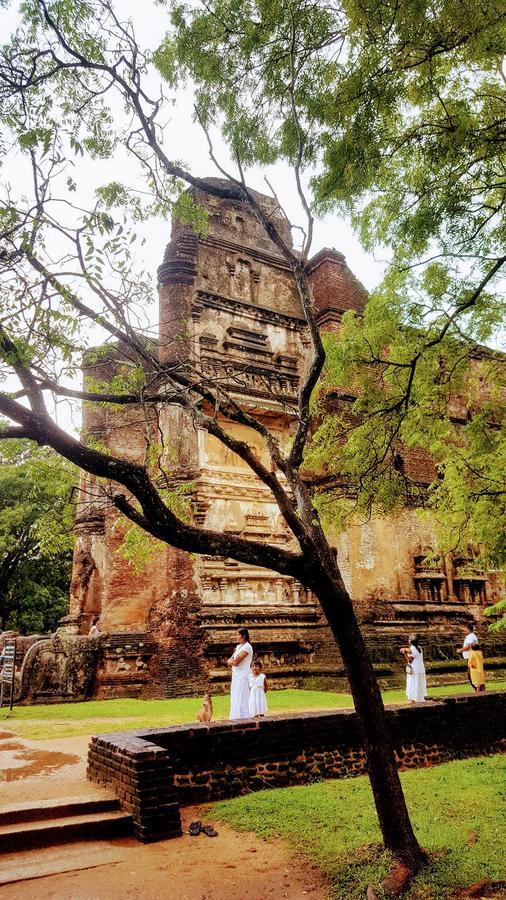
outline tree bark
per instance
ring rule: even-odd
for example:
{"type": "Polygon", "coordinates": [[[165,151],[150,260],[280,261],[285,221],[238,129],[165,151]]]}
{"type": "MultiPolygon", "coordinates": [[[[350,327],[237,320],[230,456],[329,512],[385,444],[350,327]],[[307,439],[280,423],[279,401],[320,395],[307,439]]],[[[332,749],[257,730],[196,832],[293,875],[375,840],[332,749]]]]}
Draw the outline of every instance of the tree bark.
{"type": "MultiPolygon", "coordinates": [[[[324,533],[306,487],[287,461],[284,467],[289,486],[293,493],[293,512],[298,515],[297,530],[292,530],[300,546],[301,553],[195,526],[182,521],[166,506],[148,472],[144,467],[85,446],[61,430],[48,417],[17,403],[7,396],[0,396],[0,411],[23,427],[26,437],[49,446],[85,470],[110,482],[123,485],[139,501],[142,512],[138,511],[125,495],[115,493],[112,499],[118,509],[155,537],[177,548],[190,552],[229,556],[237,560],[289,575],[315,592],[343,658],[367,755],[368,770],[385,847],[411,872],[415,873],[426,859],[412,829],[398,774],[385,711],[371,661],[356,618],[352,603],[338,569],[337,561],[324,533]]],[[[236,451],[247,462],[247,453],[238,446],[236,451]]]]}
{"type": "Polygon", "coordinates": [[[325,614],[341,654],[352,694],[367,757],[367,765],[377,813],[385,847],[392,852],[395,858],[415,873],[426,860],[426,855],[418,843],[412,827],[395,760],[394,751],[384,706],[372,663],[349,596],[336,566],[333,578],[325,570],[329,566],[320,562],[320,574],[311,578],[311,588],[316,595],[325,614]]]}

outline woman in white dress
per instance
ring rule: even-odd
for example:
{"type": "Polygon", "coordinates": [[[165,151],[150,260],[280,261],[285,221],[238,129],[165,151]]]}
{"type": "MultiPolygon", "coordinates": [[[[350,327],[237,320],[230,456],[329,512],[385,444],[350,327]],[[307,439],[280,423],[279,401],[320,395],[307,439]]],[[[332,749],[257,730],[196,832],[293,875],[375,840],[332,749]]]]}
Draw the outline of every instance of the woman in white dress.
{"type": "Polygon", "coordinates": [[[422,649],[419,643],[419,638],[415,635],[410,635],[408,639],[409,646],[401,648],[400,652],[405,656],[406,662],[406,697],[412,702],[424,702],[426,698],[426,676],[422,649]]]}
{"type": "Polygon", "coordinates": [[[258,659],[254,659],[252,663],[249,679],[250,692],[249,699],[249,713],[250,717],[264,716],[268,711],[266,699],[266,692],[268,688],[266,677],[262,670],[262,662],[258,659]]]}
{"type": "Polygon", "coordinates": [[[230,719],[240,719],[249,717],[249,682],[250,668],[254,650],[249,642],[249,633],[247,628],[241,628],[237,630],[238,643],[233,654],[227,662],[227,666],[231,668],[232,672],[230,703],[230,719]]]}

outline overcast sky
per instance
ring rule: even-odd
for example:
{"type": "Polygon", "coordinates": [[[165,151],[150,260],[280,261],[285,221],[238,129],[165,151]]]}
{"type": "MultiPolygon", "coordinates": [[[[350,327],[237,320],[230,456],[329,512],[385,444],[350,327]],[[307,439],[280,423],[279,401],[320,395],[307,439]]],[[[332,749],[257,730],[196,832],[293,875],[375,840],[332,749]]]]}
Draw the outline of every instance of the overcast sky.
{"type": "MultiPolygon", "coordinates": [[[[172,158],[182,159],[193,173],[201,176],[218,174],[209,157],[205,139],[199,126],[192,122],[192,92],[187,88],[174,96],[175,104],[168,113],[169,120],[164,139],[164,147],[172,158]]],[[[380,281],[383,270],[383,263],[363,251],[348,222],[334,215],[329,215],[316,222],[313,249],[314,254],[324,246],[333,247],[343,252],[350,267],[369,290],[380,281]]],[[[168,19],[167,9],[145,0],[141,3],[136,0],[117,0],[116,7],[127,17],[132,18],[139,43],[150,48],[158,46],[167,27],[168,19]]],[[[301,221],[292,174],[284,164],[268,167],[268,176],[292,222],[301,221]]],[[[145,252],[149,270],[154,273],[161,260],[170,229],[170,224],[162,221],[150,224],[150,240],[145,252]]],[[[17,3],[13,2],[8,10],[0,10],[0,35],[3,40],[17,22],[17,3]]],[[[110,176],[128,182],[135,169],[122,160],[119,169],[116,160],[102,168],[103,175],[110,169],[110,176]]],[[[266,170],[255,167],[247,171],[248,182],[253,188],[268,193],[264,178],[266,170]]],[[[217,156],[227,166],[229,162],[225,146],[216,133],[213,137],[217,156]]]]}
{"type": "MultiPolygon", "coordinates": [[[[199,126],[192,121],[192,92],[190,86],[174,95],[173,104],[166,112],[167,126],[164,133],[164,149],[169,157],[183,161],[192,173],[201,176],[218,174],[209,156],[206,141],[199,126]]],[[[349,223],[335,215],[329,215],[315,223],[312,255],[323,247],[332,247],[344,253],[349,267],[369,290],[380,281],[384,267],[383,262],[364,252],[349,223]]],[[[132,17],[139,45],[153,49],[158,46],[167,28],[168,14],[166,9],[146,0],[140,3],[135,0],[118,0],[116,6],[126,18],[132,17]]],[[[137,165],[124,153],[105,163],[76,166],[81,197],[92,196],[95,187],[114,179],[140,188],[145,186],[139,178],[137,165]]],[[[170,236],[170,221],[150,220],[144,232],[145,242],[143,246],[136,245],[136,261],[139,266],[153,275],[153,285],[156,281],[156,271],[170,236]]],[[[291,222],[303,224],[292,174],[286,165],[280,164],[268,168],[267,174],[291,222]]],[[[13,2],[8,10],[0,10],[0,40],[5,40],[17,23],[17,2],[13,2]]],[[[3,180],[7,176],[11,183],[22,183],[25,176],[23,161],[19,158],[4,168],[3,180]]],[[[268,193],[264,178],[267,170],[256,167],[246,171],[247,183],[257,190],[268,193]]],[[[216,133],[213,137],[215,152],[224,167],[233,170],[223,141],[216,133]]],[[[68,406],[60,406],[59,424],[70,424],[68,406]]],[[[150,84],[151,93],[156,95],[159,79],[155,74],[150,84]]],[[[75,428],[78,423],[75,410],[71,418],[75,428]]],[[[149,316],[154,323],[156,312],[154,307],[149,316]]]]}

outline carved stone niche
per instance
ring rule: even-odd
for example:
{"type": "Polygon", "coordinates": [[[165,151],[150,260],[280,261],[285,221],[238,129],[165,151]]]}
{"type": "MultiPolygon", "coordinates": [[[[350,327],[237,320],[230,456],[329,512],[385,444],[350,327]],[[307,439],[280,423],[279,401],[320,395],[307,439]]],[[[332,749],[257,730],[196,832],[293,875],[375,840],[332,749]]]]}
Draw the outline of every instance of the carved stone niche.
{"type": "Polygon", "coordinates": [[[433,603],[440,603],[446,601],[448,597],[447,579],[443,567],[443,561],[435,555],[432,547],[418,547],[413,557],[414,571],[414,578],[417,595],[420,602],[433,603]]]}
{"type": "Polygon", "coordinates": [[[199,342],[201,349],[210,352],[216,351],[218,347],[218,339],[215,334],[207,333],[202,333],[199,337],[199,342]]]}
{"type": "Polygon", "coordinates": [[[453,579],[455,594],[458,600],[464,603],[484,605],[488,602],[487,597],[487,578],[483,570],[476,564],[474,553],[471,548],[466,556],[456,557],[453,560],[453,568],[454,572],[453,579]]]}
{"type": "Polygon", "coordinates": [[[239,257],[235,258],[227,257],[226,261],[229,277],[229,293],[231,297],[239,299],[248,303],[253,303],[257,302],[258,287],[260,279],[260,272],[254,268],[250,260],[239,257]]]}
{"type": "Polygon", "coordinates": [[[223,344],[224,350],[231,350],[240,353],[252,354],[263,358],[272,359],[273,352],[268,345],[267,340],[267,336],[265,333],[242,327],[232,326],[227,327],[227,336],[223,344]]]}

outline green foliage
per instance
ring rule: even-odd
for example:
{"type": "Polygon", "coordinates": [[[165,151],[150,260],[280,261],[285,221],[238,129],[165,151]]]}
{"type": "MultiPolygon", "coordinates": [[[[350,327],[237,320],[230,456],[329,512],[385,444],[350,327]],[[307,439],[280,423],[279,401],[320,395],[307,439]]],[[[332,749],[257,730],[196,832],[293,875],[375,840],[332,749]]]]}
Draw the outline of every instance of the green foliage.
{"type": "Polygon", "coordinates": [[[203,235],[209,231],[207,211],[195,203],[195,202],[187,191],[181,191],[173,207],[173,215],[182,225],[190,225],[193,231],[198,234],[203,235]]]}
{"type": "Polygon", "coordinates": [[[487,616],[499,616],[498,620],[490,625],[490,632],[506,630],[506,597],[496,603],[488,607],[484,611],[487,616]]]}
{"type": "Polygon", "coordinates": [[[466,551],[469,544],[480,548],[483,563],[496,568],[506,561],[504,534],[506,452],[502,424],[503,359],[481,352],[480,344],[496,341],[503,314],[501,272],[505,243],[504,124],[505,102],[502,62],[506,41],[504,5],[488,0],[478,7],[470,0],[447,0],[438,6],[394,0],[383,3],[343,0],[337,4],[292,2],[244,3],[237,0],[215,0],[207,5],[187,6],[173,0],[172,29],[155,57],[160,71],[174,84],[194,78],[203,117],[218,127],[245,162],[300,161],[311,180],[316,211],[336,210],[351,217],[366,249],[386,253],[390,261],[383,282],[371,296],[363,319],[347,313],[341,336],[326,339],[327,368],[312,405],[319,424],[304,460],[310,473],[336,475],[337,487],[320,493],[314,502],[325,521],[340,529],[350,515],[360,522],[373,512],[391,513],[424,491],[402,460],[402,447],[435,460],[434,482],[426,501],[436,516],[441,548],[466,551]],[[352,395],[356,400],[329,402],[338,393],[352,395]]]}
{"type": "MultiPolygon", "coordinates": [[[[25,0],[20,6],[17,30],[3,38],[0,84],[0,147],[6,150],[5,181],[0,208],[0,266],[2,274],[0,309],[4,331],[16,339],[24,357],[55,381],[76,376],[90,335],[90,322],[121,328],[127,322],[146,327],[146,305],[154,300],[153,279],[138,267],[135,244],[143,240],[136,227],[156,215],[168,216],[181,191],[181,183],[159,171],[134,184],[122,184],[118,178],[102,185],[102,161],[123,154],[131,123],[122,106],[112,102],[113,91],[97,71],[75,69],[75,57],[60,45],[44,18],[43,6],[36,0],[25,0]],[[10,75],[22,82],[22,102],[10,75]],[[37,70],[33,85],[29,83],[33,62],[37,70]],[[76,309],[75,299],[91,312],[76,309]],[[63,64],[54,65],[54,53],[63,64]],[[12,179],[11,160],[16,168],[12,179]]],[[[75,52],[100,65],[117,52],[122,76],[132,87],[134,78],[126,63],[130,43],[110,5],[96,0],[54,0],[44,6],[75,52]]],[[[147,72],[148,58],[140,53],[136,61],[143,75],[147,72]]],[[[13,360],[0,356],[0,380],[13,360]]],[[[185,207],[187,217],[202,227],[198,212],[185,207]]],[[[107,335],[98,329],[95,340],[107,335]]],[[[137,158],[145,158],[136,145],[137,158]]]]}
{"type": "Polygon", "coordinates": [[[400,261],[410,264],[436,240],[458,255],[491,256],[495,247],[504,245],[504,226],[501,212],[504,196],[501,164],[504,97],[500,69],[505,46],[505,16],[501,2],[488,0],[478,8],[470,1],[447,0],[437,7],[393,0],[381,3],[346,0],[333,4],[275,0],[254,4],[231,0],[213,0],[211,4],[191,6],[172,0],[172,29],[154,57],[160,71],[174,86],[190,76],[197,83],[198,101],[208,121],[218,122],[231,145],[246,162],[268,163],[280,157],[292,162],[297,157],[302,130],[304,161],[313,169],[316,200],[325,209],[337,203],[344,211],[352,211],[368,248],[387,242],[400,261]],[[298,115],[295,121],[292,98],[298,115]]]}
{"type": "Polygon", "coordinates": [[[307,470],[336,476],[338,488],[320,493],[315,502],[325,521],[341,527],[347,517],[368,518],[372,512],[388,514],[417,499],[432,510],[442,552],[469,552],[469,546],[480,550],[477,565],[500,569],[506,562],[505,530],[502,526],[506,512],[504,477],[506,458],[503,393],[505,388],[503,359],[494,354],[475,354],[451,337],[424,351],[428,332],[414,327],[397,328],[397,316],[384,310],[381,291],[372,295],[363,319],[347,313],[340,335],[326,335],[327,364],[325,374],[313,401],[313,412],[318,425],[306,450],[307,470]],[[433,478],[428,492],[418,480],[418,466],[423,466],[425,480],[433,478]],[[342,497],[342,482],[350,485],[353,504],[342,497]],[[417,354],[421,354],[414,372],[408,365],[417,354]],[[356,399],[341,400],[343,392],[356,399]],[[414,463],[410,462],[411,451],[417,454],[414,463]]]}
{"type": "Polygon", "coordinates": [[[6,628],[15,630],[23,634],[43,634],[55,631],[61,618],[68,613],[71,566],[71,552],[41,558],[35,560],[27,559],[18,569],[12,589],[8,594],[6,602],[10,607],[9,614],[6,620],[6,628]]]}
{"type": "MultiPolygon", "coordinates": [[[[141,574],[150,564],[156,565],[159,556],[165,544],[155,538],[138,526],[126,519],[122,519],[119,527],[124,527],[123,539],[119,549],[120,555],[129,562],[137,575],[141,574]]],[[[159,490],[166,506],[183,521],[188,521],[190,517],[192,508],[192,497],[195,487],[194,482],[186,482],[169,489],[159,490]]],[[[155,445],[150,445],[150,452],[153,458],[147,462],[153,466],[159,462],[159,453],[163,450],[155,445]]]]}
{"type": "Polygon", "coordinates": [[[194,481],[187,481],[167,489],[161,490],[160,493],[168,509],[176,515],[183,521],[189,521],[193,510],[192,501],[196,485],[194,481]]]}
{"type": "Polygon", "coordinates": [[[59,619],[67,610],[73,540],[72,529],[74,511],[69,497],[76,480],[76,470],[51,451],[39,448],[27,441],[11,441],[2,443],[0,455],[0,615],[2,628],[13,628],[23,633],[44,632],[55,628],[59,619]]]}
{"type": "MultiPolygon", "coordinates": [[[[133,364],[127,365],[120,361],[115,368],[114,374],[108,379],[98,379],[87,374],[84,385],[86,391],[97,394],[133,395],[142,398],[142,391],[146,384],[146,372],[142,366],[133,364]]],[[[104,401],[95,401],[100,405],[109,406],[113,408],[121,408],[121,404],[108,403],[104,401]]]]}

